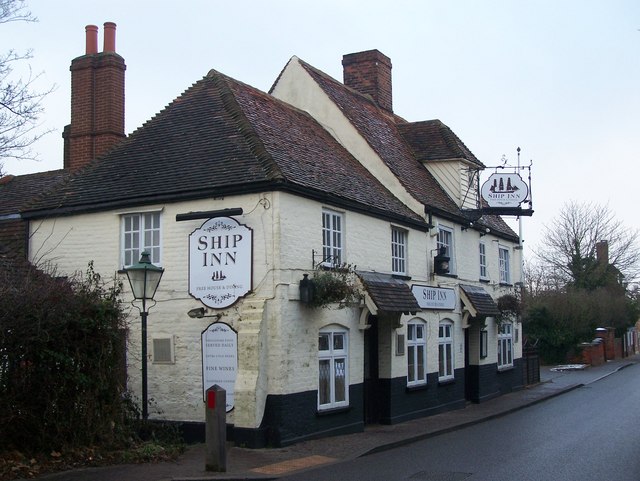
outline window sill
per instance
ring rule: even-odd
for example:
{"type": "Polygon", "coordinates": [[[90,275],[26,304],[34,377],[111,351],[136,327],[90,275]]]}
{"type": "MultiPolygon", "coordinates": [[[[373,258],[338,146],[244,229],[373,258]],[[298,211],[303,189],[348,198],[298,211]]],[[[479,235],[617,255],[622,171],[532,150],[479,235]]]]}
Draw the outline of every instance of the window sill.
{"type": "Polygon", "coordinates": [[[400,274],[394,273],[393,275],[392,273],[392,278],[404,280],[408,281],[412,279],[412,277],[404,274],[400,274]]]}
{"type": "Polygon", "coordinates": [[[486,283],[486,284],[490,283],[490,279],[488,278],[480,278],[479,281],[481,283],[486,283]]]}
{"type": "Polygon", "coordinates": [[[513,287],[513,284],[512,283],[504,282],[500,282],[499,285],[503,287],[513,287]]]}
{"type": "Polygon", "coordinates": [[[455,378],[449,378],[451,379],[447,379],[439,380],[438,383],[439,386],[444,386],[452,384],[455,384],[456,381],[455,378]]]}
{"type": "Polygon", "coordinates": [[[427,389],[428,385],[429,384],[426,383],[422,384],[418,384],[414,385],[406,386],[406,392],[413,392],[422,391],[427,389]]]}
{"type": "Polygon", "coordinates": [[[508,365],[510,366],[498,367],[498,373],[501,373],[511,371],[515,369],[515,366],[513,365],[508,365]]]}
{"type": "Polygon", "coordinates": [[[436,272],[436,275],[442,277],[453,278],[457,279],[459,275],[451,273],[445,274],[437,274],[436,272]]]}
{"type": "Polygon", "coordinates": [[[335,414],[344,413],[349,411],[352,409],[351,406],[343,406],[345,407],[327,408],[328,409],[317,410],[316,415],[316,417],[320,417],[327,416],[335,414]]]}

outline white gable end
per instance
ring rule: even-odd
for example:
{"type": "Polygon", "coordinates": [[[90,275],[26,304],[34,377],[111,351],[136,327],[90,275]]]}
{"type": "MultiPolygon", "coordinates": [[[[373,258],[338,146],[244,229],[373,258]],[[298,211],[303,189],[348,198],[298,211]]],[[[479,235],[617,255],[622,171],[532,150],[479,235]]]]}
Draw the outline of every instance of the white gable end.
{"type": "Polygon", "coordinates": [[[408,192],[382,160],[339,109],[300,64],[299,59],[294,56],[287,65],[271,91],[273,96],[309,113],[324,128],[368,170],[382,183],[401,201],[419,215],[424,216],[424,206],[412,196],[408,192]]]}

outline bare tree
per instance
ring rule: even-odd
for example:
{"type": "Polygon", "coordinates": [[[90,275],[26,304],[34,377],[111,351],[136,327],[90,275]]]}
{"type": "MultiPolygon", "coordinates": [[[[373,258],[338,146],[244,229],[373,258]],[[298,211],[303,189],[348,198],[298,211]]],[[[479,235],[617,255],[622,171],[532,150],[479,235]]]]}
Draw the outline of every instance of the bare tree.
{"type": "Polygon", "coordinates": [[[557,273],[555,269],[541,263],[539,259],[526,259],[523,266],[525,282],[525,291],[532,296],[538,296],[550,291],[562,291],[566,283],[560,273],[557,273]]]}
{"type": "MultiPolygon", "coordinates": [[[[559,214],[545,229],[541,247],[535,251],[538,261],[552,272],[561,276],[565,284],[573,284],[584,288],[586,283],[596,287],[603,284],[604,277],[596,256],[596,245],[603,240],[608,242],[608,266],[614,267],[614,272],[623,275],[625,284],[636,280],[640,271],[640,249],[638,243],[638,231],[625,227],[623,223],[615,217],[607,205],[585,204],[570,201],[564,205],[559,214]]],[[[610,277],[613,272],[609,268],[605,274],[610,277]]]]}
{"type": "MultiPolygon", "coordinates": [[[[34,89],[34,84],[40,75],[34,75],[30,69],[27,78],[16,78],[13,67],[19,62],[26,61],[32,57],[32,51],[22,53],[11,49],[4,53],[0,53],[0,177],[2,173],[2,159],[6,158],[23,159],[33,159],[37,157],[31,150],[31,145],[48,132],[39,131],[38,118],[43,111],[42,102],[44,98],[54,88],[41,92],[34,89]]],[[[26,7],[25,0],[0,0],[0,24],[22,21],[27,22],[33,22],[38,21],[26,7]]]]}

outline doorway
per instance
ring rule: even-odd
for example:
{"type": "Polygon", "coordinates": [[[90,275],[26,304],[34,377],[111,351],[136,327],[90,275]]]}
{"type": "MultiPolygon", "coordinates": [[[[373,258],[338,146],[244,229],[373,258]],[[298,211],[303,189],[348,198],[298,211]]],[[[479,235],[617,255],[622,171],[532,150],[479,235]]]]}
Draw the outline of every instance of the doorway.
{"type": "Polygon", "coordinates": [[[378,320],[377,316],[369,315],[368,320],[369,328],[364,331],[364,390],[363,394],[364,402],[364,420],[365,424],[374,424],[379,422],[380,418],[380,392],[379,369],[379,343],[378,345],[379,333],[378,320]]]}

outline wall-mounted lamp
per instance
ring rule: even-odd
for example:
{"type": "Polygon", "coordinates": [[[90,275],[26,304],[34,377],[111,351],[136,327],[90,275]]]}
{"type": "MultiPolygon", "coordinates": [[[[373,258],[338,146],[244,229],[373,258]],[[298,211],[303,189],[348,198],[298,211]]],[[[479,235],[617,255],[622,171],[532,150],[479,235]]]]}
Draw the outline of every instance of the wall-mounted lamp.
{"type": "Polygon", "coordinates": [[[434,272],[440,275],[449,273],[449,267],[450,258],[446,254],[446,246],[441,246],[438,250],[438,254],[434,258],[434,272]]]}
{"type": "Polygon", "coordinates": [[[303,279],[299,282],[300,301],[305,304],[309,304],[313,299],[314,289],[314,285],[313,280],[309,279],[307,274],[303,274],[303,279]]]}
{"type": "Polygon", "coordinates": [[[214,317],[218,319],[220,318],[220,314],[206,315],[205,314],[206,310],[202,307],[198,307],[200,308],[195,308],[188,311],[187,315],[191,318],[198,318],[198,319],[206,317],[214,317]]]}
{"type": "Polygon", "coordinates": [[[490,228],[486,227],[485,229],[481,230],[480,231],[480,237],[482,237],[491,232],[490,228]]]}
{"type": "Polygon", "coordinates": [[[474,226],[474,224],[473,222],[469,222],[469,223],[465,225],[466,224],[461,225],[461,231],[465,231],[474,226]]]}

